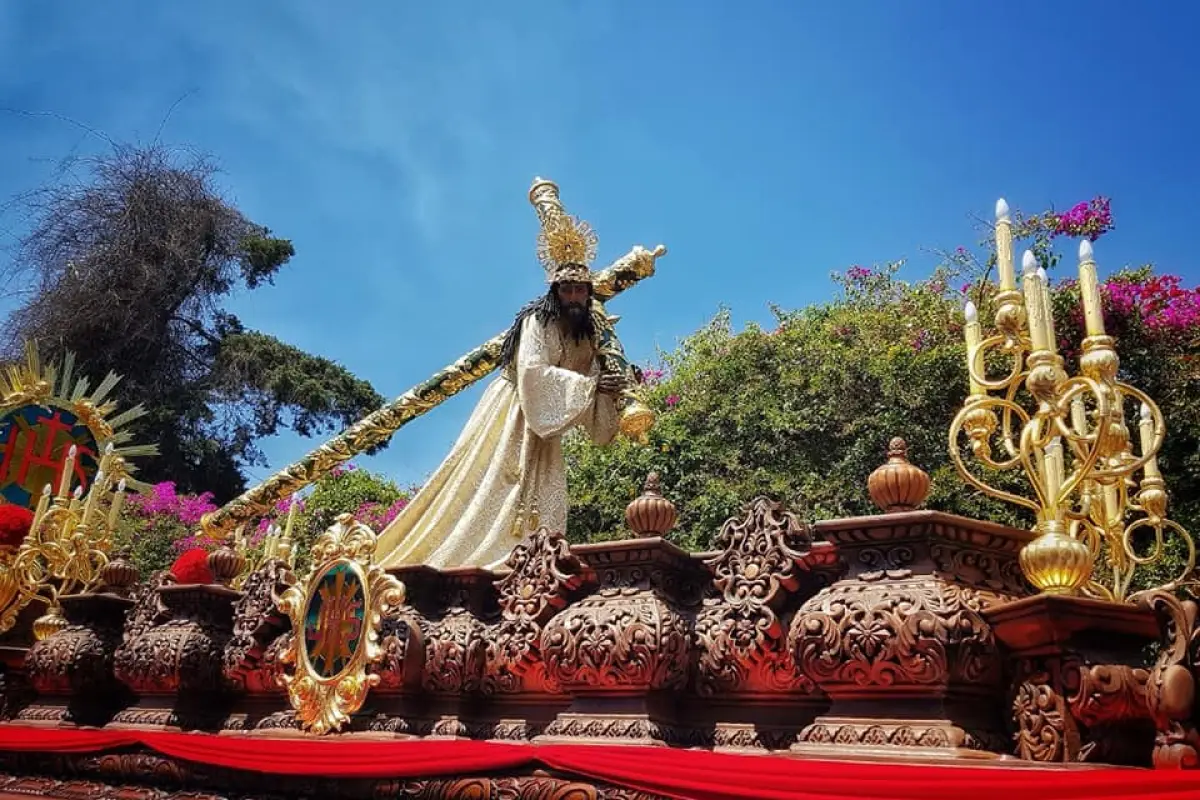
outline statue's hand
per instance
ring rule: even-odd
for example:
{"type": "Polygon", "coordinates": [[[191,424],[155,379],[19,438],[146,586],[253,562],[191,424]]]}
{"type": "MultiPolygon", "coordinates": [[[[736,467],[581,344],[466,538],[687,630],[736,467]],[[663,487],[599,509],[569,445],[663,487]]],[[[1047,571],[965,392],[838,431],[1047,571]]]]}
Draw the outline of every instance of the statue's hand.
{"type": "Polygon", "coordinates": [[[604,373],[598,378],[597,389],[598,393],[609,395],[616,395],[621,393],[625,387],[625,377],[617,373],[604,373]]]}

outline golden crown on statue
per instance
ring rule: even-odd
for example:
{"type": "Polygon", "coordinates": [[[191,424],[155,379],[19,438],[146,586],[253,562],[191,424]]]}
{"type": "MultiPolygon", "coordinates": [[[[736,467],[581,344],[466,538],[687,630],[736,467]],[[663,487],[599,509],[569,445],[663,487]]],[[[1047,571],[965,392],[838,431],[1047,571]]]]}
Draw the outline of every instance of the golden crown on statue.
{"type": "Polygon", "coordinates": [[[1085,328],[1078,374],[1068,375],[1057,345],[1048,281],[1033,252],[1024,252],[1021,290],[1017,288],[1012,249],[1012,226],[1007,203],[997,202],[995,234],[1000,289],[995,297],[994,333],[984,338],[975,305],[967,302],[965,331],[970,393],[949,430],[950,455],[963,480],[990,496],[1030,510],[1036,516],[1035,537],[1020,553],[1020,565],[1029,583],[1046,594],[1083,594],[1119,602],[1134,599],[1139,569],[1163,562],[1170,554],[1169,541],[1173,536],[1184,567],[1162,589],[1194,585],[1195,545],[1188,531],[1166,516],[1168,494],[1156,460],[1165,438],[1165,424],[1157,404],[1145,392],[1120,380],[1114,338],[1106,334],[1093,245],[1085,240],[1079,247],[1079,285],[1085,328]],[[1029,497],[993,486],[977,473],[979,466],[994,473],[1021,469],[1031,490],[1029,497]],[[1136,448],[1131,438],[1131,420],[1139,432],[1136,448]]]}

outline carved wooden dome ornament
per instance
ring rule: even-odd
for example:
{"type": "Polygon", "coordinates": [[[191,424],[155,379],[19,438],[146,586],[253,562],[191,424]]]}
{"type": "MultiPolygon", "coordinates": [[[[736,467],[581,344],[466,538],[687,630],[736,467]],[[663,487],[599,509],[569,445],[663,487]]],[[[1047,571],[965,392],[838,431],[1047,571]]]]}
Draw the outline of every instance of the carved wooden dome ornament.
{"type": "Polygon", "coordinates": [[[677,519],[677,512],[673,502],[662,496],[660,477],[657,472],[651,472],[646,479],[642,494],[633,500],[627,507],[625,516],[628,527],[638,537],[665,537],[674,526],[677,519]]]}
{"type": "Polygon", "coordinates": [[[907,456],[907,444],[903,438],[897,437],[890,440],[887,462],[873,472],[868,479],[868,491],[873,502],[886,513],[894,513],[913,510],[920,506],[927,498],[930,486],[930,478],[924,471],[909,462],[907,456]]]}

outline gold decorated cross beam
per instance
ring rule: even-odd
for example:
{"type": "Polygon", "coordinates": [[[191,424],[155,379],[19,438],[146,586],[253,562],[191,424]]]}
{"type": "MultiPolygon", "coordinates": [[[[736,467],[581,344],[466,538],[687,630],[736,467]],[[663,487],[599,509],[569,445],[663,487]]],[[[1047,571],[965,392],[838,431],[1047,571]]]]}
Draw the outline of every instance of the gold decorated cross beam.
{"type": "MultiPolygon", "coordinates": [[[[360,453],[386,441],[400,428],[493,372],[498,365],[504,337],[501,333],[467,353],[451,364],[287,467],[205,517],[200,524],[208,535],[218,538],[271,512],[277,503],[319,479],[334,468],[360,453]]],[[[638,245],[593,277],[594,297],[601,312],[602,354],[619,368],[625,367],[624,355],[611,324],[616,321],[603,313],[603,303],[654,274],[657,259],[667,252],[660,244],[652,251],[638,245]]],[[[549,217],[567,217],[558,196],[557,185],[539,178],[535,180],[528,196],[543,225],[549,217]]],[[[624,408],[623,429],[632,436],[643,434],[651,419],[648,410],[630,401],[624,408]]]]}

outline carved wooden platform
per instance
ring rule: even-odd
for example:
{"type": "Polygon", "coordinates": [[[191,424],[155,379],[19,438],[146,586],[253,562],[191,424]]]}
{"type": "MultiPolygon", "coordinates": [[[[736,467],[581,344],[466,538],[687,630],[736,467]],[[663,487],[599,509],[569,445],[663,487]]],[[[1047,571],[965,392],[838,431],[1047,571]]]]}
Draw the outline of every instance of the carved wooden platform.
{"type": "MultiPolygon", "coordinates": [[[[657,536],[572,547],[559,535],[540,529],[519,545],[504,571],[405,569],[394,573],[407,587],[408,603],[383,623],[378,682],[349,729],[396,737],[548,742],[605,742],[907,761],[1009,759],[1044,762],[1195,766],[1197,757],[1195,690],[1197,606],[1157,594],[1137,608],[1065,598],[1030,598],[1015,559],[1029,533],[937,512],[909,511],[805,525],[779,505],[761,497],[721,529],[716,551],[692,556],[657,536]],[[1157,637],[1165,644],[1155,665],[1146,663],[1143,648],[1157,637]]],[[[3,714],[24,724],[224,731],[292,730],[297,726],[279,682],[279,655],[293,634],[275,599],[297,579],[275,560],[252,574],[239,592],[222,586],[178,586],[160,574],[127,593],[103,592],[66,599],[67,628],[5,662],[3,714]]],[[[479,797],[559,797],[545,776],[494,777],[533,788],[481,788],[479,797]]],[[[390,796],[449,797],[426,783],[419,794],[399,786],[390,796]]],[[[626,797],[593,787],[563,797],[626,797]]],[[[24,757],[7,763],[14,774],[33,767],[24,757]]],[[[81,780],[107,780],[104,770],[82,771],[81,780]]],[[[143,766],[149,756],[125,755],[143,766]]]]}

